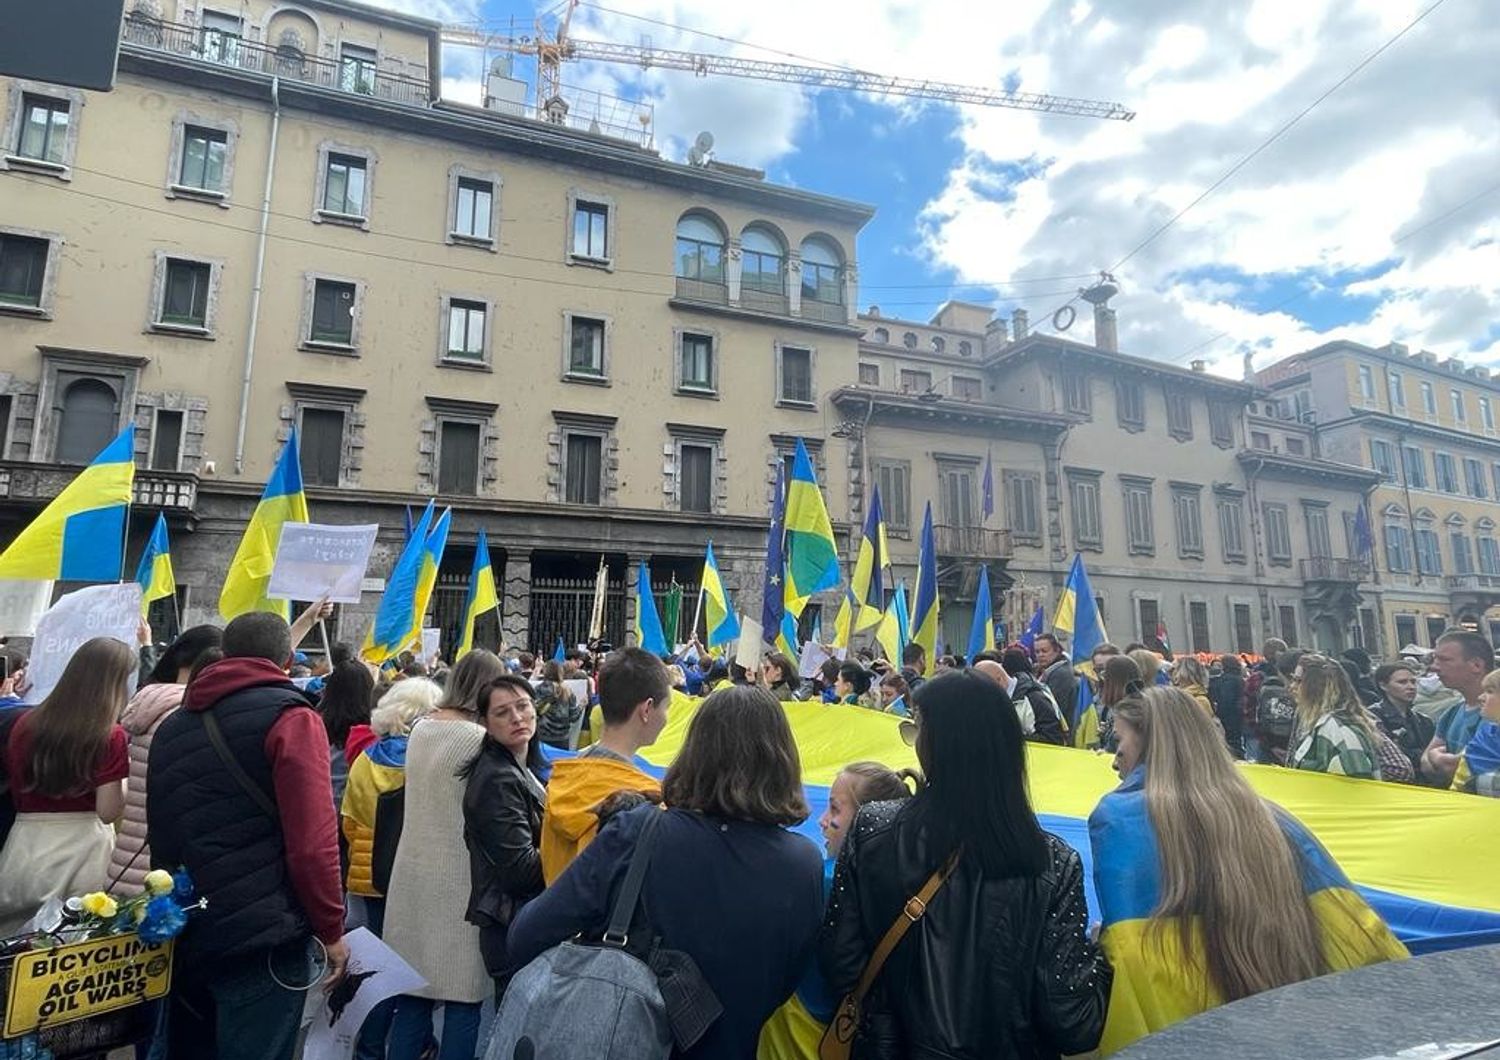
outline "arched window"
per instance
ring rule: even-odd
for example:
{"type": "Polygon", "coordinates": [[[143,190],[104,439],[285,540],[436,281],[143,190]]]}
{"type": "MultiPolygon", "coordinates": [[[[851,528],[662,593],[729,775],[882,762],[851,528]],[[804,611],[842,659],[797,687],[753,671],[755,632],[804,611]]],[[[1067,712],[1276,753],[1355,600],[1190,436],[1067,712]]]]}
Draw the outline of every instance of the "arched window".
{"type": "Polygon", "coordinates": [[[742,287],[765,293],[779,295],[785,294],[784,268],[785,252],[779,241],[768,231],[758,228],[747,228],[741,237],[742,261],[742,287]]]}
{"type": "Polygon", "coordinates": [[[969,357],[972,353],[972,345],[970,341],[966,340],[960,340],[958,347],[958,352],[961,357],[969,357]]]}
{"type": "Polygon", "coordinates": [[[909,349],[916,349],[918,342],[918,338],[916,333],[907,331],[903,336],[903,345],[909,349]]]}
{"type": "Polygon", "coordinates": [[[933,336],[930,341],[932,351],[936,353],[944,353],[946,345],[945,340],[940,336],[933,336]]]}
{"type": "Polygon", "coordinates": [[[801,274],[802,299],[836,305],[843,303],[842,267],[838,251],[823,240],[815,237],[803,241],[801,252],[802,265],[801,274]]]}
{"type": "Polygon", "coordinates": [[[873,337],[873,341],[880,344],[889,344],[890,338],[888,330],[882,327],[874,329],[873,337]]]}
{"type": "Polygon", "coordinates": [[[119,429],[118,402],[115,390],[105,383],[96,379],[79,379],[68,385],[62,395],[55,458],[59,463],[86,464],[93,460],[113,438],[119,429]]]}
{"type": "Polygon", "coordinates": [[[706,217],[698,214],[687,214],[679,221],[676,230],[676,277],[714,284],[724,284],[724,235],[716,224],[706,217]]]}

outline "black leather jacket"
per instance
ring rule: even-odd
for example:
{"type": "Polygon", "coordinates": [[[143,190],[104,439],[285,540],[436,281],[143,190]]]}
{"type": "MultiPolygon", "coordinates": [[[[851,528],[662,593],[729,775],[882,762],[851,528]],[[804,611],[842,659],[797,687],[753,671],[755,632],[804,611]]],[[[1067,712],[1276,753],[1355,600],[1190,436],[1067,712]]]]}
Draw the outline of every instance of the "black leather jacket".
{"type": "Polygon", "coordinates": [[[463,801],[464,833],[470,861],[471,893],[465,919],[481,927],[507,927],[518,906],[542,891],[544,884],[539,851],[543,805],[520,774],[523,768],[501,744],[487,737],[469,775],[463,801]]]}
{"type": "MultiPolygon", "coordinates": [[[[1050,865],[1041,877],[984,880],[976,862],[965,859],[932,901],[924,918],[908,932],[886,963],[870,995],[853,1053],[855,1060],[967,1058],[1051,1058],[1093,1050],[1103,1028],[1113,973],[1090,935],[1080,857],[1066,844],[1048,833],[1050,865]]],[[[885,802],[862,806],[841,853],[819,947],[821,964],[836,997],[853,988],[876,944],[942,859],[926,849],[926,841],[900,810],[911,802],[885,802]]]]}

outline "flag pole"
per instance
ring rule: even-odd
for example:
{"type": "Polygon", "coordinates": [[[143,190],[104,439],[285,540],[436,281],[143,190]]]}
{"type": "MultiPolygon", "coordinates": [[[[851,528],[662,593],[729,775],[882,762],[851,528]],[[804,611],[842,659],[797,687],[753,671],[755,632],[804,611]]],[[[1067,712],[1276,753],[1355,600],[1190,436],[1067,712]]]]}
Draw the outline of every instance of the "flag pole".
{"type": "Polygon", "coordinates": [[[331,649],[324,619],[319,618],[317,625],[320,632],[325,656],[325,662],[332,668],[331,649]]]}
{"type": "Polygon", "coordinates": [[[690,638],[695,639],[701,615],[705,592],[700,580],[700,586],[697,595],[697,600],[692,625],[690,629],[690,638]]]}

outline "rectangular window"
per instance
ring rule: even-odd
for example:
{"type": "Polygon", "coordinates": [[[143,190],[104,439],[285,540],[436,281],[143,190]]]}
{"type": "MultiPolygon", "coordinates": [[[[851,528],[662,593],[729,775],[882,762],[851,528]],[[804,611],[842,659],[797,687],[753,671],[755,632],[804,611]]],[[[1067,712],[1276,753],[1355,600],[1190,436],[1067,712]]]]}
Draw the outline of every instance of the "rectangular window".
{"type": "Polygon", "coordinates": [[[1495,432],[1495,420],[1491,400],[1487,397],[1479,397],[1478,402],[1481,415],[1482,426],[1486,432],[1495,432]]]}
{"type": "Polygon", "coordinates": [[[1061,377],[1065,411],[1075,414],[1091,415],[1092,411],[1091,393],[1089,377],[1084,372],[1076,370],[1066,370],[1061,373],[1061,377]]]}
{"type": "Polygon", "coordinates": [[[1500,541],[1491,536],[1483,536],[1478,539],[1478,555],[1480,572],[1489,575],[1500,575],[1500,541]]]}
{"type": "Polygon", "coordinates": [[[1371,366],[1362,364],[1358,366],[1359,389],[1362,400],[1369,402],[1375,400],[1375,386],[1373,378],[1373,372],[1371,366]]]}
{"type": "Polygon", "coordinates": [[[309,341],[343,345],[352,345],[355,285],[348,283],[319,279],[314,284],[313,310],[309,337],[309,341]]]}
{"type": "Polygon", "coordinates": [[[449,303],[448,338],[446,356],[452,360],[479,362],[484,360],[487,317],[487,306],[483,303],[452,299],[449,303]]]}
{"type": "Polygon", "coordinates": [[[1246,556],[1244,530],[1243,504],[1239,497],[1221,497],[1217,499],[1216,507],[1221,533],[1221,543],[1224,559],[1233,562],[1243,562],[1246,556]]]}
{"type": "Polygon", "coordinates": [[[606,204],[577,200],[574,205],[572,240],[572,252],[574,256],[597,260],[607,260],[609,256],[608,235],[608,221],[609,209],[606,204]]]}
{"type": "Polygon", "coordinates": [[[1468,494],[1473,497],[1484,500],[1488,495],[1487,482],[1482,463],[1478,459],[1470,458],[1464,458],[1465,482],[1468,494]]]}
{"type": "Polygon", "coordinates": [[[1145,426],[1144,395],[1142,386],[1138,382],[1124,381],[1117,381],[1116,386],[1117,417],[1120,425],[1128,429],[1141,429],[1145,426]]]}
{"type": "Polygon", "coordinates": [[[1039,543],[1041,538],[1040,491],[1040,478],[1036,473],[1003,471],[1003,487],[1005,495],[1006,518],[1014,540],[1039,543]]]}
{"type": "Polygon", "coordinates": [[[1454,560],[1454,572],[1461,575],[1474,573],[1473,553],[1468,535],[1462,532],[1455,531],[1450,534],[1450,542],[1454,560]]]}
{"type": "Polygon", "coordinates": [[[975,484],[973,468],[938,465],[938,480],[940,495],[939,519],[945,525],[957,528],[966,528],[976,525],[975,484]]]}
{"type": "Polygon", "coordinates": [[[569,364],[569,374],[598,377],[604,377],[604,347],[605,321],[580,317],[571,317],[569,364]]]}
{"type": "Polygon", "coordinates": [[[1189,627],[1193,653],[1205,653],[1212,650],[1208,603],[1201,601],[1191,601],[1188,606],[1189,612],[1189,627]]]}
{"type": "Polygon", "coordinates": [[[910,466],[905,462],[877,461],[873,465],[875,480],[881,494],[883,516],[889,530],[904,533],[910,532],[910,466]]]}
{"type": "Polygon", "coordinates": [[[1179,556],[1202,558],[1203,548],[1200,496],[1198,490],[1173,488],[1172,495],[1179,556]]]}
{"type": "Polygon", "coordinates": [[[169,259],[165,262],[165,274],[161,305],[158,316],[159,323],[201,328],[206,326],[209,291],[212,267],[206,263],[169,259]]]}
{"type": "Polygon", "coordinates": [[[325,179],[323,210],[343,216],[363,218],[366,213],[366,191],[367,163],[365,159],[357,156],[330,153],[327,157],[325,179]]]}
{"type": "Polygon", "coordinates": [[[966,401],[980,401],[983,397],[983,386],[981,380],[976,378],[956,375],[952,379],[952,391],[955,398],[966,401]]]}
{"type": "Polygon", "coordinates": [[[373,49],[347,44],[343,44],[340,53],[340,88],[345,91],[368,95],[375,95],[377,53],[373,49]]]}
{"type": "Polygon", "coordinates": [[[1403,378],[1399,372],[1389,371],[1387,375],[1388,397],[1392,409],[1404,410],[1406,406],[1403,378]]]}
{"type": "Polygon", "coordinates": [[[156,413],[152,441],[151,470],[176,471],[180,470],[180,455],[184,416],[183,411],[177,410],[158,409],[156,413]]]}
{"type": "Polygon", "coordinates": [[[70,110],[68,101],[26,93],[22,97],[22,115],[19,141],[15,153],[21,157],[61,165],[65,163],[70,110]]]}
{"type": "Polygon", "coordinates": [[[802,348],[782,347],[780,351],[781,375],[780,401],[801,404],[812,404],[814,399],[811,371],[811,351],[802,348]]]}
{"type": "Polygon", "coordinates": [[[1425,619],[1428,641],[1429,646],[1435,646],[1438,640],[1446,630],[1448,623],[1446,617],[1429,615],[1425,619]]]}
{"type": "Polygon", "coordinates": [[[207,61],[233,65],[238,61],[240,41],[243,33],[242,20],[236,16],[205,10],[201,14],[201,48],[203,56],[207,61]]]}
{"type": "Polygon", "coordinates": [[[1328,558],[1332,556],[1331,537],[1326,508],[1305,504],[1304,511],[1310,556],[1314,558],[1328,558]]]}
{"type": "Polygon", "coordinates": [[[1227,402],[1215,401],[1209,404],[1209,418],[1212,443],[1221,447],[1233,446],[1235,410],[1227,402]]]}
{"type": "Polygon", "coordinates": [[[1254,638],[1250,604],[1236,603],[1231,606],[1235,632],[1236,651],[1240,653],[1249,653],[1254,651],[1254,638]]]}
{"type": "Polygon", "coordinates": [[[1456,423],[1463,424],[1467,423],[1467,411],[1463,393],[1459,390],[1453,388],[1450,392],[1450,398],[1453,417],[1456,423]]]}
{"type": "Polygon", "coordinates": [[[1287,605],[1278,605],[1277,609],[1280,638],[1290,647],[1294,647],[1298,644],[1297,629],[1298,629],[1295,606],[1287,605]]]}
{"type": "Polygon", "coordinates": [[[1424,414],[1429,418],[1437,418],[1437,408],[1434,389],[1432,383],[1427,381],[1422,381],[1419,385],[1424,414]]]}
{"type": "Polygon", "coordinates": [[[1161,622],[1159,601],[1149,598],[1142,598],[1137,601],[1137,606],[1140,626],[1138,637],[1143,641],[1157,637],[1161,622]]]}
{"type": "Polygon", "coordinates": [[[1155,550],[1152,511],[1152,489],[1149,483],[1128,482],[1123,485],[1123,495],[1127,532],[1127,546],[1130,554],[1154,555],[1155,550]]]}
{"type": "Polygon", "coordinates": [[[1306,445],[1303,439],[1290,436],[1285,436],[1284,441],[1288,455],[1300,456],[1304,456],[1306,452],[1306,445]]]}
{"type": "Polygon", "coordinates": [[[863,386],[879,387],[880,383],[880,373],[879,366],[873,363],[861,362],[858,366],[858,383],[863,386]]]}
{"type": "Polygon", "coordinates": [[[1291,563],[1292,553],[1287,507],[1282,504],[1265,503],[1263,507],[1263,516],[1266,529],[1268,560],[1275,564],[1287,565],[1291,563]]]}
{"type": "Polygon", "coordinates": [[[567,503],[596,505],[600,503],[602,475],[602,438],[597,435],[570,433],[566,435],[566,480],[565,499],[567,503]]]}
{"type": "Polygon", "coordinates": [[[48,240],[9,234],[0,234],[0,303],[40,308],[49,246],[48,240]]]}
{"type": "Polygon", "coordinates": [[[1251,431],[1251,448],[1262,451],[1269,451],[1271,446],[1269,433],[1262,431],[1251,431]]]}
{"type": "Polygon", "coordinates": [[[1418,528],[1415,535],[1418,573],[1425,575],[1437,575],[1442,573],[1442,563],[1439,538],[1436,531],[1426,528],[1418,528]]]}
{"type": "Polygon", "coordinates": [[[1438,489],[1446,493],[1458,493],[1458,481],[1455,461],[1452,455],[1445,453],[1434,453],[1434,461],[1435,481],[1438,489]]]}
{"type": "Polygon", "coordinates": [[[341,476],[345,415],[342,410],[307,407],[302,409],[299,439],[303,480],[308,485],[336,487],[340,485],[341,476]]]}
{"type": "Polygon", "coordinates": [[[1402,647],[1409,645],[1415,645],[1417,641],[1417,627],[1416,616],[1410,615],[1397,615],[1394,621],[1397,640],[1402,647]]]}
{"type": "Polygon", "coordinates": [[[1410,533],[1407,527],[1396,523],[1389,523],[1385,528],[1386,559],[1387,567],[1390,571],[1400,573],[1408,572],[1412,569],[1410,533]]]}
{"type": "Polygon", "coordinates": [[[714,341],[711,335],[683,333],[681,337],[681,386],[686,389],[705,391],[714,391],[714,341]]]}
{"type": "Polygon", "coordinates": [[[1427,488],[1427,481],[1424,455],[1419,448],[1412,446],[1402,446],[1403,468],[1407,485],[1413,488],[1427,488]]]}
{"type": "Polygon", "coordinates": [[[1167,419],[1168,431],[1175,438],[1182,440],[1191,439],[1193,435],[1192,410],[1191,394],[1173,389],[1166,392],[1167,419]]]}
{"type": "Polygon", "coordinates": [[[932,374],[927,371],[911,369],[900,369],[900,388],[903,393],[916,394],[924,394],[932,389],[932,374]]]}
{"type": "Polygon", "coordinates": [[[1370,444],[1372,468],[1380,473],[1383,480],[1387,482],[1397,482],[1397,477],[1393,445],[1389,442],[1372,438],[1370,444]]]}
{"type": "Polygon", "coordinates": [[[1077,547],[1102,547],[1102,533],[1099,480],[1097,476],[1080,477],[1070,479],[1070,496],[1074,542],[1077,547]]]}
{"type": "Polygon", "coordinates": [[[467,178],[458,178],[456,188],[455,213],[453,233],[469,239],[490,239],[493,198],[493,184],[489,181],[467,178]]]}
{"type": "Polygon", "coordinates": [[[474,495],[478,492],[481,436],[481,424],[457,420],[441,420],[440,425],[439,450],[438,493],[474,495]]]}
{"type": "Polygon", "coordinates": [[[714,450],[712,446],[683,443],[681,447],[681,456],[679,472],[679,489],[680,509],[685,512],[711,513],[713,509],[713,474],[714,450]]]}
{"type": "Polygon", "coordinates": [[[180,186],[206,191],[219,192],[224,190],[224,171],[227,152],[227,134],[223,131],[187,125],[184,129],[182,153],[177,181],[180,186]]]}

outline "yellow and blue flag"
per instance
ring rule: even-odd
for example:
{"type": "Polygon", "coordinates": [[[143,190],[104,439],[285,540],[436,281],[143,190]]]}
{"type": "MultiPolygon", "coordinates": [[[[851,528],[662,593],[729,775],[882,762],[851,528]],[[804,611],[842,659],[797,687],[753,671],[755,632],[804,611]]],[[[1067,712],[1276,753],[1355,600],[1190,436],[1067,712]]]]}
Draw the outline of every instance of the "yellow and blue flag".
{"type": "Polygon", "coordinates": [[[873,490],[849,583],[846,587],[835,623],[834,647],[847,647],[853,633],[878,625],[884,614],[885,573],[890,561],[878,484],[873,490]]]}
{"type": "Polygon", "coordinates": [[[1462,752],[1452,785],[1452,790],[1492,797],[1500,796],[1500,724],[1489,721],[1482,721],[1462,752]]]}
{"type": "Polygon", "coordinates": [[[111,582],[121,580],[124,566],[124,529],[133,491],[134,461],[134,425],[129,425],[84,468],[12,541],[0,556],[0,579],[111,582]]]}
{"type": "Polygon", "coordinates": [[[882,648],[887,658],[899,668],[906,645],[909,641],[909,618],[905,585],[902,581],[897,586],[880,622],[876,627],[875,636],[876,641],[882,648]]]}
{"type": "Polygon", "coordinates": [[[642,561],[639,568],[636,587],[636,628],[637,646],[654,655],[666,657],[670,652],[651,589],[649,568],[646,561],[642,561]]]}
{"type": "Polygon", "coordinates": [[[142,615],[148,612],[150,603],[156,600],[174,596],[176,591],[175,578],[169,550],[168,532],[164,514],[160,513],[148,539],[136,573],[136,581],[142,586],[142,615]]]}
{"type": "MultiPolygon", "coordinates": [[[[473,564],[466,602],[462,629],[459,644],[454,655],[455,661],[473,648],[474,632],[478,616],[498,607],[499,603],[485,531],[481,528],[478,533],[473,564]]],[[[411,538],[411,529],[408,527],[407,538],[411,538]]]]}
{"type": "Polygon", "coordinates": [[[420,644],[424,619],[439,573],[451,525],[451,508],[446,508],[432,524],[426,535],[421,553],[411,624],[405,642],[397,648],[397,652],[414,645],[420,644]]]}
{"type": "Polygon", "coordinates": [[[800,616],[808,600],[814,593],[837,586],[840,581],[838,548],[813,465],[802,439],[798,437],[790,480],[787,484],[784,515],[785,537],[785,606],[796,616],[800,616]]]}
{"type": "MultiPolygon", "coordinates": [[[[1054,614],[1054,631],[1070,636],[1071,657],[1075,666],[1087,666],[1096,647],[1107,640],[1107,635],[1081,554],[1076,553],[1054,614]]],[[[1094,702],[1092,686],[1086,675],[1078,682],[1078,692],[1073,718],[1068,719],[1076,747],[1089,746],[1098,730],[1098,711],[1094,702]]]]}
{"type": "Polygon", "coordinates": [[[361,650],[362,657],[376,665],[382,665],[410,644],[409,632],[415,620],[420,625],[420,611],[413,617],[426,540],[432,524],[433,502],[429,502],[407,540],[389,576],[373,622],[361,650]]]}
{"type": "Polygon", "coordinates": [[[707,545],[701,584],[706,614],[707,646],[711,648],[735,640],[740,634],[739,620],[721,576],[710,540],[707,545]]]}
{"type": "Polygon", "coordinates": [[[931,507],[930,500],[926,506],[920,541],[918,566],[911,623],[910,642],[923,646],[925,653],[925,676],[931,677],[936,669],[939,621],[939,601],[937,581],[937,569],[931,507]]]}
{"type": "Polygon", "coordinates": [[[289,617],[289,601],[268,599],[265,594],[273,567],[283,525],[288,522],[309,522],[309,516],[302,478],[297,431],[292,429],[275,468],[250,519],[227,573],[219,601],[219,613],[227,621],[247,612],[266,611],[289,617]]]}
{"type": "Polygon", "coordinates": [[[981,566],[968,647],[968,653],[970,664],[979,652],[994,649],[996,644],[993,616],[993,604],[986,564],[981,566]]]}

